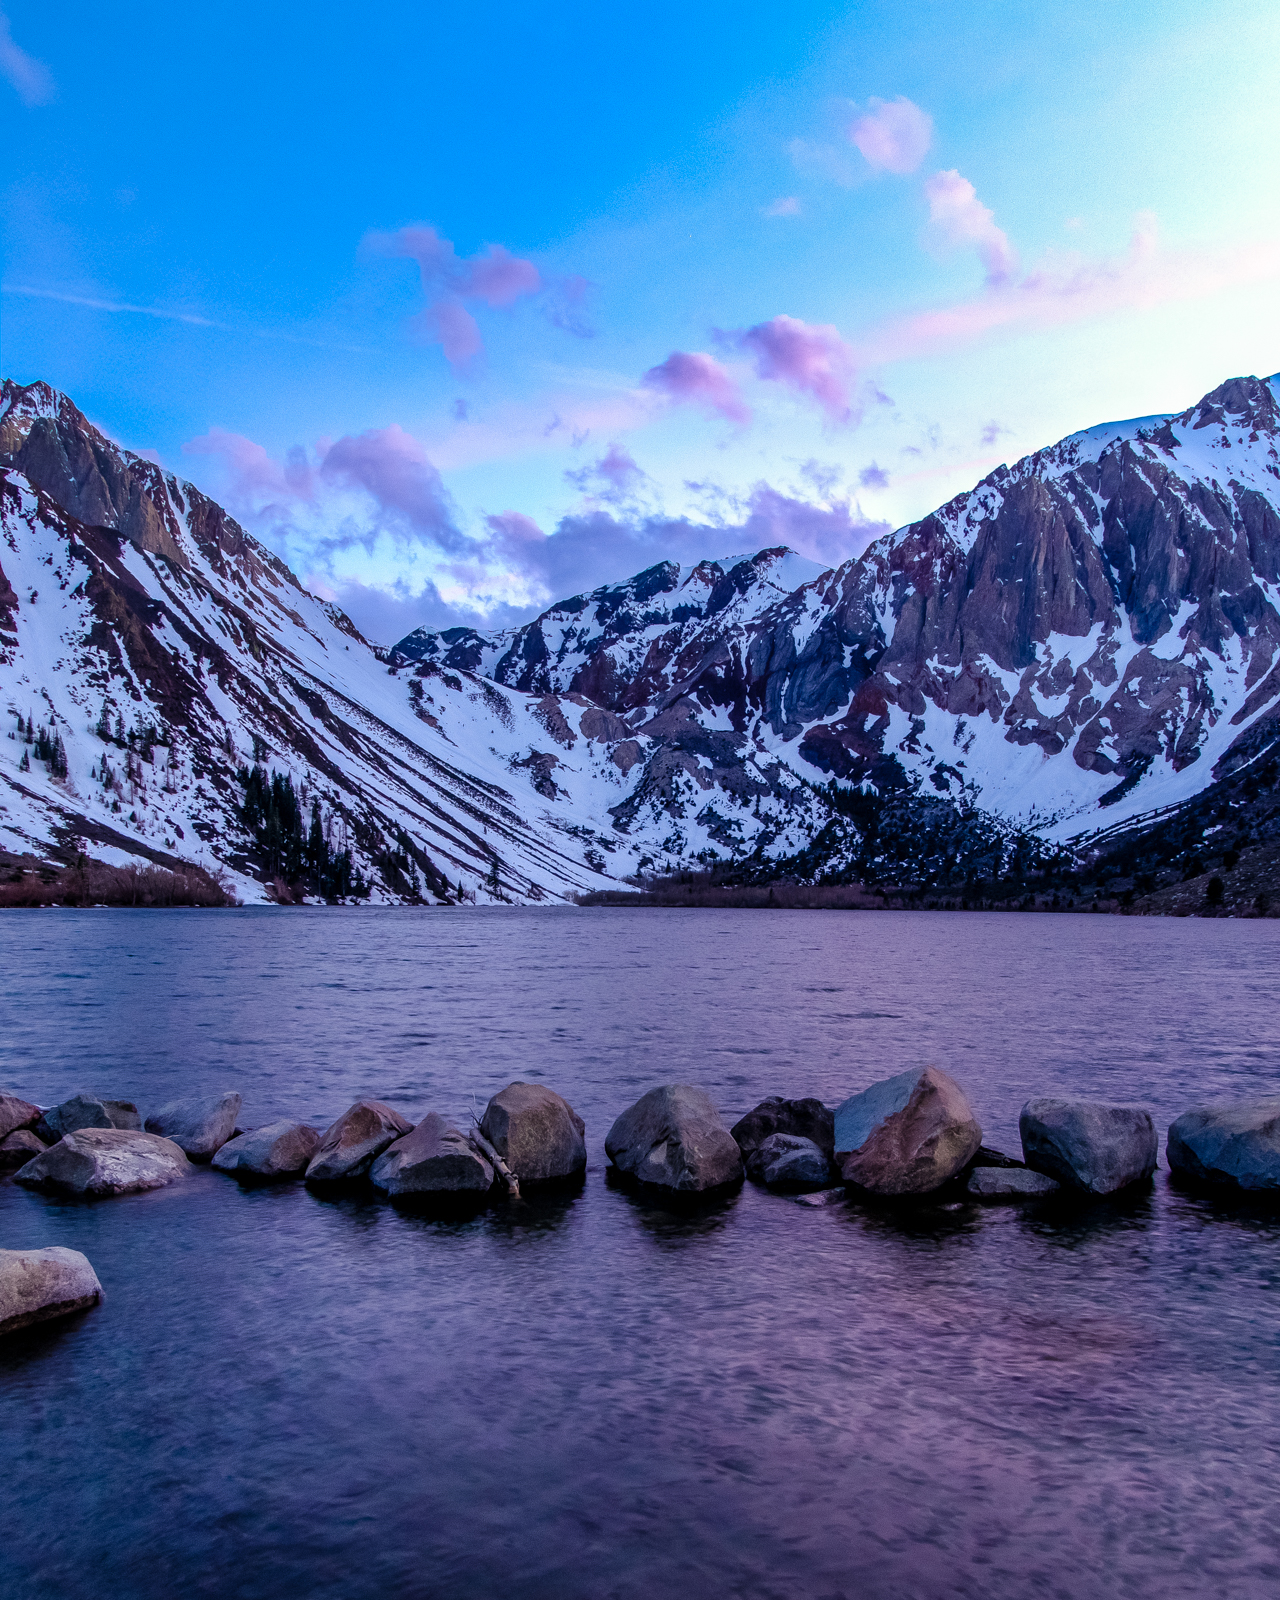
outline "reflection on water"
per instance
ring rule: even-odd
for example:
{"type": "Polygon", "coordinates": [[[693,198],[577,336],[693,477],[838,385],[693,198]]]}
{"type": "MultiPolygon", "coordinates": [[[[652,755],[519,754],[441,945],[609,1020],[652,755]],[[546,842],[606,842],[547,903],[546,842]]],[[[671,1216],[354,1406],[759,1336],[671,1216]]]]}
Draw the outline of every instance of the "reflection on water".
{"type": "Polygon", "coordinates": [[[806,1207],[754,1190],[692,1206],[660,1207],[608,1182],[602,1141],[615,1115],[655,1082],[699,1082],[732,1120],[769,1092],[837,1099],[910,1063],[933,1059],[965,1083],[991,1143],[1016,1150],[1018,1108],[1033,1093],[1066,1092],[1147,1103],[1162,1128],[1191,1102],[1276,1091],[1280,924],[1039,917],[681,912],[23,913],[0,919],[0,1037],[6,1086],[47,1104],[83,1087],[155,1104],[185,1089],[239,1087],[249,1124],[293,1114],[323,1124],[362,1094],[463,1119],[513,1077],[543,1079],[565,1093],[588,1123],[585,1187],[448,1218],[402,1211],[358,1193],[321,1198],[296,1185],[248,1190],[208,1170],[176,1190],[77,1207],[0,1184],[0,1244],[68,1244],[89,1254],[108,1292],[101,1309],[0,1343],[0,1592],[9,1597],[408,1597],[891,1596],[1263,1596],[1280,1584],[1279,1218],[1262,1206],[1181,1192],[1161,1169],[1150,1188],[1088,1208],[806,1207]]]}

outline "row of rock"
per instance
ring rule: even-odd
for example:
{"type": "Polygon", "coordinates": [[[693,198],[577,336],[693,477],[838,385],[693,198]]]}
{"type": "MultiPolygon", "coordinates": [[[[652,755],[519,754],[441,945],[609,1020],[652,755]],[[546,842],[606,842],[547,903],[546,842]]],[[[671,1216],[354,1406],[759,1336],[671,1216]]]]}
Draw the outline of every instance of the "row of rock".
{"type": "MultiPolygon", "coordinates": [[[[974,1199],[1014,1199],[1067,1191],[1100,1197],[1149,1178],[1157,1162],[1157,1134],[1144,1108],[1058,1098],[1031,1099],[1021,1110],[1021,1161],[983,1146],[981,1127],[960,1085],[934,1066],[883,1079],[831,1109],[816,1099],[768,1098],[728,1129],[705,1091],[685,1084],[656,1087],[616,1118],[605,1140],[606,1153],[618,1174],[644,1187],[681,1194],[706,1193],[750,1178],[777,1190],[814,1191],[841,1185],[882,1197],[932,1194],[958,1184],[974,1199]]],[[[134,1103],[79,1094],[49,1111],[0,1093],[0,1158],[19,1159],[18,1183],[94,1197],[159,1187],[184,1175],[191,1161],[207,1161],[249,1183],[299,1176],[318,1186],[364,1179],[387,1195],[487,1194],[499,1175],[534,1186],[574,1179],[586,1168],[585,1125],[567,1101],[544,1085],[516,1082],[491,1099],[477,1128],[466,1134],[434,1112],[415,1125],[380,1100],[360,1100],[322,1132],[307,1124],[283,1120],[249,1132],[236,1127],[242,1100],[236,1092],[174,1101],[142,1122],[134,1103]]],[[[1253,1191],[1280,1190],[1280,1103],[1280,1099],[1189,1111],[1169,1129],[1167,1151],[1171,1170],[1193,1180],[1253,1191]]]]}

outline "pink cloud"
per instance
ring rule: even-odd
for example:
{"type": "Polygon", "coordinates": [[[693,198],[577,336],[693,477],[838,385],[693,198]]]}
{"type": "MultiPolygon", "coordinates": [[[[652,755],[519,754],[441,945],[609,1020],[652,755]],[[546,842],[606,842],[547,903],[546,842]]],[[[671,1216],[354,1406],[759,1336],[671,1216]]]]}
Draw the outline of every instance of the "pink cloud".
{"type": "Polygon", "coordinates": [[[855,500],[832,497],[825,505],[792,497],[764,482],[757,484],[748,502],[749,512],[742,529],[745,539],[755,547],[784,543],[803,556],[832,566],[863,551],[873,540],[890,531],[891,524],[866,518],[855,500]]]}
{"type": "Polygon", "coordinates": [[[936,238],[948,245],[973,244],[982,260],[989,286],[997,286],[1009,282],[1017,268],[1017,256],[1006,235],[995,223],[992,211],[978,200],[974,186],[955,169],[937,172],[925,181],[924,190],[930,206],[930,226],[936,238]]]}
{"type": "Polygon", "coordinates": [[[1040,330],[1110,315],[1117,311],[1202,298],[1226,289],[1280,276],[1280,238],[1214,251],[1165,252],[1159,247],[1154,216],[1140,212],[1127,250],[1119,257],[1088,260],[1076,254],[1051,253],[1019,282],[993,287],[972,299],[884,323],[859,342],[859,353],[865,361],[883,362],[929,355],[966,345],[998,331],[1040,330]]]}
{"type": "Polygon", "coordinates": [[[731,376],[721,364],[706,353],[675,351],[662,363],[646,372],[642,380],[645,386],[662,392],[674,401],[699,405],[737,424],[744,425],[749,422],[751,414],[731,376]]]}
{"type": "Polygon", "coordinates": [[[466,302],[483,304],[492,309],[509,308],[521,298],[540,294],[546,286],[538,268],[530,261],[515,256],[502,245],[489,245],[485,252],[468,259],[459,258],[452,243],[428,225],[401,229],[395,235],[372,235],[371,244],[387,253],[416,260],[428,306],[413,323],[442,346],[446,359],[456,368],[465,367],[484,349],[478,324],[466,308],[466,302]]]}
{"type": "Polygon", "coordinates": [[[763,214],[767,217],[772,218],[792,217],[800,215],[802,210],[801,202],[794,196],[778,197],[764,208],[763,214]]]}
{"type": "Polygon", "coordinates": [[[263,499],[310,499],[314,491],[314,474],[302,451],[290,451],[283,462],[276,461],[262,446],[242,435],[214,427],[204,435],[183,444],[183,453],[220,457],[229,480],[229,495],[237,502],[263,499]]]}
{"type": "Polygon", "coordinates": [[[483,348],[483,341],[477,322],[458,299],[443,299],[432,304],[414,320],[414,325],[425,330],[432,341],[440,344],[447,361],[456,370],[464,369],[483,348]]]}
{"type": "Polygon", "coordinates": [[[624,446],[619,441],[612,441],[600,459],[580,469],[566,471],[564,475],[566,480],[596,498],[616,503],[626,500],[647,480],[647,476],[624,446]]]}
{"type": "Polygon", "coordinates": [[[454,525],[451,503],[438,472],[420,443],[396,424],[340,439],[326,450],[320,469],[322,479],[340,486],[361,488],[371,495],[383,511],[391,514],[394,525],[403,522],[412,532],[446,548],[456,547],[461,538],[454,525]]]}
{"type": "Polygon", "coordinates": [[[853,121],[848,130],[849,140],[857,147],[873,170],[903,175],[910,174],[919,168],[932,143],[933,123],[930,116],[905,97],[899,96],[894,102],[888,102],[872,97],[868,102],[868,110],[853,121]]]}
{"type": "Polygon", "coordinates": [[[856,375],[854,353],[833,325],[813,325],[784,314],[766,322],[726,337],[753,357],[757,376],[811,395],[834,423],[847,423],[852,417],[851,389],[856,375]]]}
{"type": "Polygon", "coordinates": [[[500,513],[488,515],[485,519],[487,528],[501,547],[519,552],[538,547],[548,536],[531,517],[513,510],[508,510],[500,513]]]}

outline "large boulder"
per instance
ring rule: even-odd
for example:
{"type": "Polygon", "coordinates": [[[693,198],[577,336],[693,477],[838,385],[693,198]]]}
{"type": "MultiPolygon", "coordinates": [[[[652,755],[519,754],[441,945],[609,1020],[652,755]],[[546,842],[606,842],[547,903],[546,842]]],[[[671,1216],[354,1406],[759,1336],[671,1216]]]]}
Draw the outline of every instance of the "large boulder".
{"type": "Polygon", "coordinates": [[[146,1119],[146,1130],[172,1140],[194,1161],[208,1161],[232,1136],[242,1103],[241,1096],[235,1092],[188,1097],[168,1103],[146,1119]]]}
{"type": "Polygon", "coordinates": [[[878,1195],[889,1196],[929,1193],[943,1186],[966,1166],[981,1146],[982,1130],[961,1088],[949,1075],[934,1066],[908,1071],[880,1082],[843,1102],[835,1111],[835,1161],[844,1180],[878,1195]]]}
{"type": "Polygon", "coordinates": [[[1030,1100],[1022,1109],[1019,1125],[1026,1165],[1057,1180],[1065,1188],[1093,1195],[1106,1195],[1149,1177],[1155,1169],[1159,1147],[1150,1113],[1140,1107],[1046,1097],[1030,1100]]]}
{"type": "Polygon", "coordinates": [[[1043,1198],[1062,1192],[1058,1182],[1044,1174],[1022,1166],[975,1166],[970,1171],[966,1189],[968,1197],[985,1202],[1013,1202],[1043,1198]]]}
{"type": "Polygon", "coordinates": [[[587,1160],[583,1120],[558,1094],[543,1085],[516,1081],[490,1099],[480,1129],[522,1185],[549,1182],[573,1177],[584,1171],[587,1160]]]}
{"type": "Polygon", "coordinates": [[[799,1190],[824,1188],[832,1183],[832,1167],[827,1155],[812,1139],[787,1133],[774,1133],[753,1149],[746,1159],[746,1173],[748,1177],[773,1189],[799,1190]]]}
{"type": "Polygon", "coordinates": [[[231,1139],[222,1145],[211,1160],[214,1167],[249,1182],[276,1180],[302,1176],[322,1140],[319,1131],[310,1125],[281,1120],[231,1139]]]}
{"type": "Polygon", "coordinates": [[[7,1092],[0,1091],[0,1139],[7,1137],[11,1133],[20,1129],[33,1127],[41,1118],[41,1111],[39,1107],[7,1092]]]}
{"type": "Polygon", "coordinates": [[[365,1175],[373,1162],[390,1144],[412,1131],[412,1124],[389,1106],[375,1100],[362,1100],[351,1107],[326,1130],[306,1170],[306,1181],[325,1183],[352,1179],[365,1175]]]}
{"type": "Polygon", "coordinates": [[[0,1249],[0,1335],[93,1306],[103,1298],[101,1285],[88,1259],[76,1250],[53,1246],[31,1250],[0,1249]]]}
{"type": "Polygon", "coordinates": [[[834,1112],[816,1098],[790,1099],[770,1095],[729,1129],[745,1159],[769,1138],[776,1134],[792,1135],[809,1140],[830,1157],[834,1149],[834,1112]]]}
{"type": "Polygon", "coordinates": [[[66,1134],[85,1128],[117,1128],[134,1131],[142,1130],[142,1122],[135,1104],[127,1101],[108,1100],[81,1092],[45,1112],[35,1127],[37,1134],[47,1143],[55,1142],[66,1134]]]}
{"type": "Polygon", "coordinates": [[[606,1152],[618,1171],[636,1182],[682,1193],[701,1193],[742,1181],[743,1173],[741,1151],[704,1090],[686,1085],[670,1085],[652,1089],[615,1121],[606,1139],[606,1152]]]}
{"type": "Polygon", "coordinates": [[[30,1128],[23,1128],[12,1132],[0,1140],[0,1171],[12,1171],[24,1165],[45,1149],[45,1145],[30,1128]]]}
{"type": "Polygon", "coordinates": [[[1193,1108],[1175,1120],[1169,1128],[1166,1147],[1169,1166],[1175,1173],[1198,1182],[1253,1192],[1280,1191],[1280,1097],[1228,1105],[1193,1108]]]}
{"type": "Polygon", "coordinates": [[[127,1130],[88,1128],[68,1133],[58,1143],[44,1150],[15,1174],[15,1182],[30,1187],[82,1197],[102,1197],[161,1188],[187,1175],[191,1169],[185,1154],[175,1142],[151,1133],[127,1130]]]}
{"type": "Polygon", "coordinates": [[[370,1171],[370,1180],[377,1189],[392,1196],[458,1193],[477,1194],[487,1192],[493,1183],[494,1170],[491,1164],[473,1148],[464,1134],[437,1113],[429,1113],[412,1131],[392,1144],[374,1161],[370,1171]]]}

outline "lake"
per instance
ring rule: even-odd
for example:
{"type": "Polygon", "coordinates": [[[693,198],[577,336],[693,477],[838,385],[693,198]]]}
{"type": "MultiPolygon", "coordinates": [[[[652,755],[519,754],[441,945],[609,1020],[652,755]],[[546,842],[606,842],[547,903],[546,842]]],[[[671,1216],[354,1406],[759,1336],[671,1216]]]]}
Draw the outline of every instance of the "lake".
{"type": "Polygon", "coordinates": [[[863,1600],[881,1597],[1274,1596],[1280,1586],[1280,1214],[1173,1190],[1163,1163],[1149,1190],[1082,1209],[805,1207],[757,1189],[675,1212],[606,1184],[603,1140],[614,1117],[650,1086],[681,1080],[704,1086],[730,1123],[769,1092],[833,1102],[907,1066],[933,1061],[962,1082],[991,1142],[1017,1154],[1017,1112],[1032,1094],[1061,1093],[1147,1104],[1161,1130],[1192,1103],[1276,1093],[1280,1078],[1280,922],[971,914],[617,910],[12,911],[0,918],[0,1085],[46,1105],[83,1088],[153,1107],[183,1091],[239,1089],[248,1127],[287,1115],[325,1125],[362,1095],[463,1120],[514,1077],[547,1081],[586,1119],[590,1169],[579,1194],[494,1206],[472,1220],[432,1221],[362,1197],[322,1200],[298,1184],[248,1191],[207,1168],[174,1189],[78,1206],[0,1183],[0,1245],[67,1245],[87,1253],[107,1292],[99,1309],[0,1341],[0,1590],[8,1600],[438,1596],[562,1600],[698,1595],[863,1600]]]}

